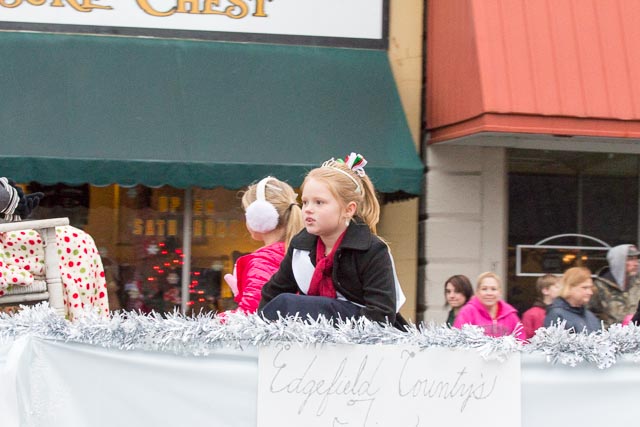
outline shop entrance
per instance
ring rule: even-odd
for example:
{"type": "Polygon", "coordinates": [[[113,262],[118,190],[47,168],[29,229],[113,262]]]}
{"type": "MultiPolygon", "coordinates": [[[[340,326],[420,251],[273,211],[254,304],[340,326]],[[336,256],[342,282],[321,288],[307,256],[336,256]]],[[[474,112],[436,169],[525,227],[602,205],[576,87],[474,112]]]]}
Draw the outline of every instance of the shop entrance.
{"type": "MultiPolygon", "coordinates": [[[[509,164],[508,186],[509,190],[508,273],[508,301],[522,313],[535,301],[535,287],[536,275],[517,275],[517,245],[533,245],[552,236],[575,234],[561,240],[556,240],[554,244],[568,246],[591,246],[593,242],[589,236],[613,246],[620,244],[638,242],[638,208],[639,202],[638,185],[640,165],[640,156],[627,154],[572,152],[511,149],[508,154],[509,164]]],[[[547,252],[547,256],[532,256],[527,258],[527,269],[532,272],[561,274],[567,268],[583,263],[594,271],[606,262],[601,254],[583,260],[581,256],[547,252]]]]}

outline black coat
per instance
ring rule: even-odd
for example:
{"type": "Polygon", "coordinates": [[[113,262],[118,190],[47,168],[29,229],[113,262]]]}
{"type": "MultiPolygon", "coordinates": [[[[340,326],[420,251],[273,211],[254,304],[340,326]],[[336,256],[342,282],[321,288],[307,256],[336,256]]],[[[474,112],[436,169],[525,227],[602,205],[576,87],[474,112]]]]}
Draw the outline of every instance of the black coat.
{"type": "Polygon", "coordinates": [[[565,329],[572,329],[576,332],[582,332],[584,328],[588,332],[593,332],[601,329],[600,321],[592,312],[584,307],[573,307],[564,299],[558,296],[548,307],[544,322],[544,326],[548,328],[552,323],[556,324],[563,320],[566,320],[565,329]]]}
{"type": "MultiPolygon", "coordinates": [[[[352,302],[362,305],[360,314],[373,321],[396,323],[396,317],[401,318],[396,312],[396,295],[393,268],[388,246],[378,237],[374,235],[366,224],[351,221],[349,226],[335,255],[332,274],[333,283],[336,291],[352,302]]],[[[292,268],[293,249],[308,251],[311,263],[316,266],[316,247],[318,237],[303,230],[293,238],[279,269],[263,287],[259,311],[270,301],[281,293],[296,293],[301,291],[296,282],[292,268]]]]}

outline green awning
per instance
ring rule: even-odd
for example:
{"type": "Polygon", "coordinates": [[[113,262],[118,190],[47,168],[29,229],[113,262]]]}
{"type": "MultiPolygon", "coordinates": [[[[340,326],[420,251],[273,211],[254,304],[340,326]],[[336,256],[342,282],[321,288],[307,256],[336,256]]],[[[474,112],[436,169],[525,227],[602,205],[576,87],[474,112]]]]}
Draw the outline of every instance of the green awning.
{"type": "Polygon", "coordinates": [[[370,161],[367,170],[379,192],[420,194],[423,166],[412,141],[385,51],[335,48],[120,37],[9,32],[0,32],[0,146],[0,175],[12,177],[18,182],[107,184],[187,187],[191,186],[240,188],[268,174],[298,185],[306,172],[330,157],[340,157],[352,151],[361,153],[370,161]]]}

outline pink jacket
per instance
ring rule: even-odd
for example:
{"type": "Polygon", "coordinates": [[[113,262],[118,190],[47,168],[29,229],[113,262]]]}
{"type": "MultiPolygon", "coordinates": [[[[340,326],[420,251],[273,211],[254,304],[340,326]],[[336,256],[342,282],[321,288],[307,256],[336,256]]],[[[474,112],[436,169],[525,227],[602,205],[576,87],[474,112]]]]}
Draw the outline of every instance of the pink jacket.
{"type": "Polygon", "coordinates": [[[284,242],[277,242],[270,245],[262,247],[251,253],[238,258],[235,268],[239,293],[235,296],[235,300],[238,304],[238,309],[248,313],[255,313],[259,305],[261,296],[261,291],[263,286],[279,268],[281,262],[285,255],[284,242]]]}
{"type": "Polygon", "coordinates": [[[534,336],[537,329],[543,327],[544,321],[546,314],[546,309],[540,306],[534,305],[523,313],[522,322],[524,329],[526,339],[530,339],[534,336]]]}
{"type": "MultiPolygon", "coordinates": [[[[516,309],[504,301],[498,301],[499,309],[499,313],[497,319],[492,319],[489,313],[481,303],[476,296],[473,296],[468,303],[461,308],[454,322],[454,327],[460,328],[465,324],[470,324],[479,326],[483,328],[486,335],[497,337],[507,335],[512,333],[520,323],[516,309]]],[[[519,327],[519,331],[515,335],[517,339],[524,340],[525,337],[523,329],[519,327]]]]}

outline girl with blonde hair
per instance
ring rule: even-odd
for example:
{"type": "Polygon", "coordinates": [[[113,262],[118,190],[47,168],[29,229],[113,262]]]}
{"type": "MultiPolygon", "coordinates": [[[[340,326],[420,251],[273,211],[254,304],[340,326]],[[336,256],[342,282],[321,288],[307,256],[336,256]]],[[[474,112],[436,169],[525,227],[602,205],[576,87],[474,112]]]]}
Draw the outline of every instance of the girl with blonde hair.
{"type": "Polygon", "coordinates": [[[363,169],[367,161],[360,154],[352,153],[343,160],[332,159],[307,174],[302,186],[302,211],[305,228],[293,239],[279,270],[263,288],[260,311],[267,320],[276,320],[281,316],[299,315],[306,320],[308,315],[315,319],[321,315],[329,319],[357,317],[362,316],[374,321],[391,323],[399,327],[405,322],[397,312],[404,301],[388,246],[376,233],[376,226],[379,220],[380,208],[373,185],[363,169]]]}
{"type": "Polygon", "coordinates": [[[497,337],[506,335],[513,334],[519,339],[524,340],[524,332],[516,309],[501,298],[502,286],[500,277],[492,272],[485,272],[478,277],[475,292],[475,294],[467,304],[463,306],[454,322],[454,327],[459,328],[466,324],[476,325],[482,327],[486,335],[497,337]]]}
{"type": "Polygon", "coordinates": [[[290,241],[303,227],[301,210],[297,202],[297,195],[290,185],[273,177],[269,176],[247,188],[242,197],[242,204],[245,211],[246,226],[253,239],[265,243],[262,247],[251,253],[238,258],[235,265],[233,274],[225,274],[225,280],[232,290],[238,309],[246,313],[255,313],[260,301],[262,288],[279,267],[290,241]]]}

